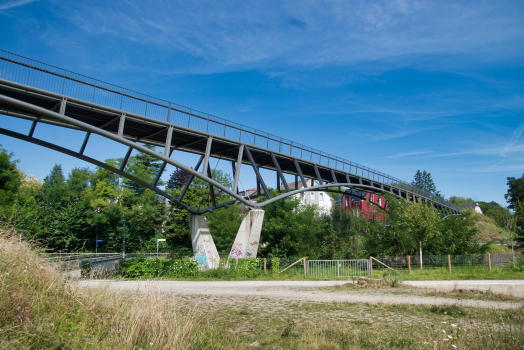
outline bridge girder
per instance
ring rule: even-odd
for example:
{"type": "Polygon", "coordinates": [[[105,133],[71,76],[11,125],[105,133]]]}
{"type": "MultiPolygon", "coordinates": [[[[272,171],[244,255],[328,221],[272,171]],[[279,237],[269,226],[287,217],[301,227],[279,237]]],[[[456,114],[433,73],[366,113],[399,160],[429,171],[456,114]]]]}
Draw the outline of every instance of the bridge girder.
{"type": "MultiPolygon", "coordinates": [[[[336,187],[345,187],[380,194],[385,191],[407,200],[425,201],[431,203],[440,210],[446,209],[456,212],[453,208],[443,206],[431,199],[399,187],[400,184],[389,184],[365,177],[296,158],[277,152],[199,131],[145,117],[21,84],[0,79],[0,89],[6,86],[7,90],[0,90],[0,112],[15,117],[33,120],[30,136],[15,133],[5,129],[0,129],[0,133],[59,151],[105,168],[140,184],[173,201],[192,213],[197,214],[223,207],[235,202],[239,202],[251,208],[261,208],[276,201],[307,191],[314,191],[336,187]],[[163,162],[163,166],[170,164],[189,173],[193,177],[197,177],[208,183],[212,192],[214,187],[232,197],[233,201],[227,203],[215,204],[209,208],[195,210],[184,204],[180,198],[176,199],[156,186],[161,173],[151,185],[126,173],[122,169],[118,169],[83,155],[91,132],[155,157],[163,162]],[[258,167],[276,171],[278,179],[287,185],[283,174],[295,175],[303,183],[309,178],[319,181],[319,185],[292,190],[285,186],[287,192],[261,203],[255,203],[237,193],[238,172],[242,163],[252,166],[266,196],[270,196],[258,167]],[[205,163],[209,164],[209,158],[224,150],[224,156],[219,158],[237,162],[237,170],[234,175],[236,187],[230,189],[213,180],[210,175],[209,166],[200,172],[170,158],[170,153],[175,149],[203,155],[205,163]],[[37,122],[41,122],[84,131],[87,133],[80,152],[75,152],[50,143],[32,138],[32,133],[37,122]],[[70,113],[75,114],[79,109],[92,110],[107,116],[103,122],[93,125],[73,118],[70,113]],[[176,145],[171,142],[176,132],[190,134],[194,137],[176,145]],[[125,128],[137,129],[137,122],[148,127],[147,135],[142,129],[139,136],[131,136],[125,128]],[[138,141],[165,147],[163,154],[139,145],[138,141]],[[27,100],[41,98],[36,104],[14,98],[29,93],[27,100]],[[47,109],[42,105],[42,99],[49,101],[47,109]],[[212,150],[216,140],[221,150],[212,150]],[[303,174],[304,169],[308,170],[308,177],[303,174]],[[53,111],[60,105],[59,112],[53,111]],[[204,146],[201,150],[194,145],[204,146]],[[342,178],[347,182],[337,182],[342,178]]],[[[178,141],[184,139],[179,135],[178,141]]]]}

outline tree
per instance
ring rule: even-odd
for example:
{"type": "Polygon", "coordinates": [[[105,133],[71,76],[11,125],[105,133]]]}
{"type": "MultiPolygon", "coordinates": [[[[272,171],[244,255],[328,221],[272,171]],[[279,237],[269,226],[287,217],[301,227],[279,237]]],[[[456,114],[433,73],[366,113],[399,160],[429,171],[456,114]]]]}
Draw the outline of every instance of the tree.
{"type": "Polygon", "coordinates": [[[477,217],[473,215],[473,211],[469,210],[465,210],[460,215],[447,215],[438,222],[438,233],[428,238],[425,244],[426,248],[426,254],[437,255],[441,255],[450,254],[454,255],[473,254],[485,254],[489,248],[489,244],[482,245],[477,243],[476,238],[480,230],[476,226],[477,217]]]}
{"type": "Polygon", "coordinates": [[[357,218],[354,217],[350,211],[342,209],[339,205],[332,208],[331,215],[325,215],[321,218],[323,230],[322,234],[318,236],[318,241],[320,245],[320,249],[321,253],[320,258],[325,259],[354,259],[362,256],[364,253],[361,248],[360,240],[361,232],[360,227],[357,223],[357,218]]]}
{"type": "Polygon", "coordinates": [[[18,169],[16,165],[20,161],[12,159],[14,155],[13,153],[8,153],[0,144],[0,204],[6,204],[14,202],[15,195],[18,191],[24,177],[18,169]]]}
{"type": "MultiPolygon", "coordinates": [[[[155,179],[162,166],[162,162],[156,158],[146,153],[139,152],[139,153],[131,157],[130,158],[126,167],[126,172],[140,179],[150,183],[155,179]]],[[[146,188],[131,180],[125,179],[123,180],[124,186],[132,190],[137,196],[141,196],[146,192],[146,188]]],[[[155,146],[144,144],[143,146],[151,150],[155,151],[155,146]]],[[[163,184],[160,181],[159,184],[163,184]]]]}
{"type": "Polygon", "coordinates": [[[423,264],[422,255],[422,241],[438,233],[437,225],[439,221],[439,217],[437,212],[434,208],[424,204],[413,202],[407,202],[406,205],[400,213],[398,225],[404,229],[419,242],[420,252],[420,263],[421,269],[423,264]]]}
{"type": "Polygon", "coordinates": [[[71,194],[69,189],[66,183],[62,170],[61,165],[55,164],[51,171],[49,175],[44,179],[41,192],[41,205],[46,208],[52,207],[57,208],[66,205],[70,198],[71,194]]]}
{"type": "Polygon", "coordinates": [[[71,171],[68,177],[67,182],[68,188],[70,189],[71,195],[77,199],[82,198],[84,193],[87,188],[91,186],[91,182],[92,172],[89,168],[76,168],[71,171]]]}
{"type": "MultiPolygon", "coordinates": [[[[321,234],[322,230],[322,222],[320,219],[321,213],[316,205],[302,205],[299,199],[288,198],[283,200],[272,203],[264,208],[265,212],[260,241],[268,244],[266,252],[260,255],[267,254],[276,255],[278,251],[281,257],[284,251],[288,256],[301,257],[307,256],[311,259],[316,259],[319,255],[317,236],[321,234]]],[[[269,188],[271,195],[276,196],[278,192],[269,188]]],[[[267,197],[261,196],[259,201],[264,201],[267,197]]]]}
{"type": "Polygon", "coordinates": [[[238,205],[232,204],[227,208],[223,208],[219,210],[216,210],[211,213],[206,214],[208,221],[207,223],[211,233],[212,233],[214,242],[218,251],[229,252],[236,237],[239,228],[243,218],[241,215],[241,210],[238,205]]]}
{"type": "Polygon", "coordinates": [[[505,198],[510,205],[507,207],[510,209],[515,209],[519,201],[524,203],[524,174],[522,177],[517,179],[514,177],[507,177],[508,182],[507,183],[508,187],[507,194],[505,194],[505,198]]]}
{"type": "Polygon", "coordinates": [[[461,206],[463,208],[465,203],[474,202],[474,200],[468,197],[464,197],[452,196],[447,200],[450,202],[461,206]]]}
{"type": "Polygon", "coordinates": [[[422,173],[419,169],[417,171],[411,184],[411,185],[416,186],[424,190],[429,192],[440,196],[440,191],[437,191],[436,186],[432,178],[431,173],[425,171],[425,169],[422,173]]]}
{"type": "Polygon", "coordinates": [[[170,177],[167,183],[166,188],[171,189],[177,189],[183,187],[191,176],[189,173],[181,169],[177,168],[170,176],[170,177]]]}

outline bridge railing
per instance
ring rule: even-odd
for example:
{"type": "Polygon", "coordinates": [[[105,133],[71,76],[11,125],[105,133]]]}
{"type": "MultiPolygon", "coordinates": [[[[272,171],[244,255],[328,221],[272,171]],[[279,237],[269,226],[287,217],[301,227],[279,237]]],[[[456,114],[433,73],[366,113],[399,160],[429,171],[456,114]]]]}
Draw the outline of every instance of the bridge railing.
{"type": "Polygon", "coordinates": [[[386,184],[394,184],[407,191],[423,196],[443,205],[458,210],[462,209],[433,194],[413,186],[402,180],[362,165],[278,136],[171,102],[150,96],[76,73],[8,52],[0,49],[0,78],[95,103],[109,107],[171,123],[267,149],[326,166],[386,184]]]}

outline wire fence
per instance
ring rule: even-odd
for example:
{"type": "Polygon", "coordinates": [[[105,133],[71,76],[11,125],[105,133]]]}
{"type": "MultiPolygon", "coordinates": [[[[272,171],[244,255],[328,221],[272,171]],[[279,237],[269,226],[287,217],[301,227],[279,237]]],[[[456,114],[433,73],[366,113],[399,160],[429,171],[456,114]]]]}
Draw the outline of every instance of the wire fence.
{"type": "Polygon", "coordinates": [[[134,114],[151,118],[234,140],[284,154],[360,176],[379,182],[396,186],[401,189],[430,199],[435,202],[458,211],[462,211],[462,207],[447,201],[443,198],[392,176],[359,164],[278,136],[171,102],[134,91],[18,55],[0,49],[0,78],[21,84],[52,92],[70,97],[134,114]]]}
{"type": "MultiPolygon", "coordinates": [[[[422,262],[422,268],[448,268],[450,265],[454,267],[493,267],[502,268],[512,266],[513,260],[513,255],[497,255],[486,254],[482,255],[443,255],[439,256],[429,255],[423,255],[422,262]]],[[[388,266],[394,269],[405,269],[416,268],[420,269],[421,264],[419,255],[414,255],[412,256],[391,256],[377,257],[376,259],[388,266]]],[[[386,267],[376,261],[373,261],[372,266],[373,269],[386,269],[386,267]]],[[[517,260],[521,257],[516,255],[515,259],[517,260]]]]}
{"type": "Polygon", "coordinates": [[[358,277],[368,275],[370,274],[370,262],[366,259],[355,259],[351,260],[307,260],[307,277],[332,277],[336,278],[347,277],[358,277]]]}

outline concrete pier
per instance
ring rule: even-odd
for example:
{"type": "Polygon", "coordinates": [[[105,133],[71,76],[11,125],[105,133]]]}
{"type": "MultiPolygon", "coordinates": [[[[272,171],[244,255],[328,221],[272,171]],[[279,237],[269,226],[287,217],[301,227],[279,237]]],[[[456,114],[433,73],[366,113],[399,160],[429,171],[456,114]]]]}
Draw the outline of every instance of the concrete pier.
{"type": "Polygon", "coordinates": [[[204,266],[208,269],[215,269],[219,267],[220,263],[220,258],[206,222],[204,216],[198,215],[192,215],[189,220],[192,242],[193,251],[195,259],[197,259],[199,264],[204,266]]]}
{"type": "Polygon", "coordinates": [[[239,228],[236,238],[229,255],[230,258],[256,258],[260,239],[260,235],[265,211],[258,209],[254,209],[247,212],[239,228]]]}

